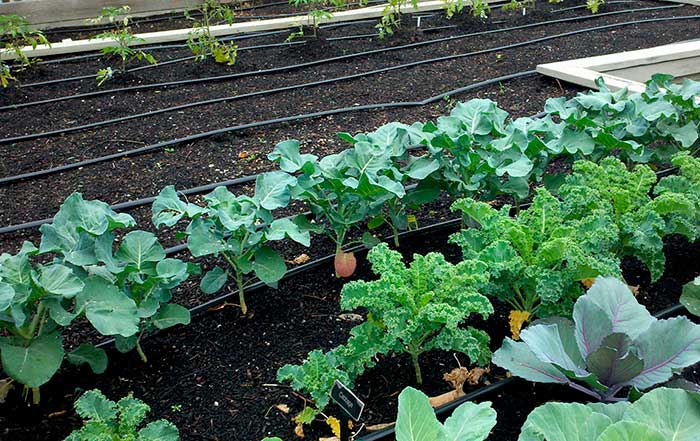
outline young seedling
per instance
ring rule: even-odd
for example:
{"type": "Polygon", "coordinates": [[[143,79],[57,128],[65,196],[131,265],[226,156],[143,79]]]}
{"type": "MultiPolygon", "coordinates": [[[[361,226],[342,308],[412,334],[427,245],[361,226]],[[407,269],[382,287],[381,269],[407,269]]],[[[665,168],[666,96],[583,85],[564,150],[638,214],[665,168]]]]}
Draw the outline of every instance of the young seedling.
{"type": "Polygon", "coordinates": [[[194,18],[189,11],[185,10],[185,17],[193,22],[193,26],[188,36],[187,45],[195,56],[195,61],[202,61],[211,55],[217,63],[231,65],[235,64],[238,46],[232,42],[223,42],[212,35],[211,30],[211,26],[217,22],[222,21],[230,25],[233,24],[235,15],[233,10],[229,5],[222,4],[220,0],[205,0],[198,9],[201,14],[201,19],[194,18]]]}
{"type": "MultiPolygon", "coordinates": [[[[332,12],[345,8],[347,4],[345,0],[289,0],[289,4],[296,7],[307,6],[311,9],[308,13],[312,20],[311,26],[314,38],[318,38],[318,31],[321,20],[333,18],[332,12]]],[[[291,41],[305,35],[303,25],[299,31],[290,34],[286,41],[291,41]]]]}
{"type": "Polygon", "coordinates": [[[75,411],[85,420],[83,428],[73,431],[64,441],[130,440],[137,441],[180,441],[179,432],[176,426],[164,419],[151,422],[139,429],[150,410],[149,406],[142,401],[129,395],[121,399],[116,403],[106,398],[98,389],[85,392],[75,403],[75,411]]]}
{"type": "Polygon", "coordinates": [[[114,25],[114,29],[96,35],[91,39],[104,39],[109,40],[115,44],[102,49],[102,53],[106,55],[112,55],[118,57],[121,66],[116,70],[111,67],[108,67],[98,70],[96,77],[99,85],[113,78],[115,74],[123,74],[127,72],[127,64],[136,60],[144,60],[151,64],[157,64],[156,59],[150,54],[144,51],[132,48],[131,46],[146,41],[141,38],[137,37],[131,33],[130,28],[131,17],[127,14],[130,10],[130,6],[123,6],[121,7],[111,7],[103,8],[101,13],[98,17],[88,20],[92,23],[99,23],[106,21],[114,25]]]}
{"type": "MultiPolygon", "coordinates": [[[[28,21],[23,17],[13,14],[8,15],[0,15],[0,39],[4,50],[15,54],[17,62],[15,70],[21,70],[31,65],[37,59],[31,59],[23,52],[23,48],[27,46],[35,48],[40,44],[51,46],[49,42],[41,31],[31,29],[28,21]]],[[[0,84],[4,88],[8,86],[10,81],[16,80],[12,72],[12,68],[4,61],[0,60],[0,84]]]]}
{"type": "MultiPolygon", "coordinates": [[[[388,36],[392,36],[401,26],[401,15],[402,13],[401,8],[408,1],[404,0],[388,0],[387,5],[383,10],[381,20],[375,27],[378,31],[378,35],[381,40],[388,36]]],[[[415,8],[417,7],[418,0],[411,0],[410,4],[415,8]]]]}

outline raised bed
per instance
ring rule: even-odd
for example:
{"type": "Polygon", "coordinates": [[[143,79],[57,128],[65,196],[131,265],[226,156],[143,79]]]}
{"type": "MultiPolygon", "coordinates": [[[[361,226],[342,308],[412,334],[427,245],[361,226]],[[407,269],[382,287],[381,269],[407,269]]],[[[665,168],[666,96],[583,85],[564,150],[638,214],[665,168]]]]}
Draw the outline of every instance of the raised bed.
{"type": "MultiPolygon", "coordinates": [[[[246,36],[239,46],[258,47],[240,52],[238,64],[230,67],[186,61],[135,71],[98,89],[91,78],[26,87],[13,87],[0,94],[0,197],[3,201],[0,226],[28,226],[0,229],[0,252],[14,252],[23,240],[37,240],[36,224],[52,216],[69,193],[80,190],[86,198],[106,201],[135,216],[141,228],[150,228],[150,198],[169,183],[182,190],[227,181],[234,193],[253,192],[250,179],[234,180],[272,169],[265,157],[276,143],[291,137],[301,139],[304,151],[322,156],[346,148],[334,132],[366,132],[389,121],[426,121],[448,112],[454,101],[480,97],[495,99],[515,116],[531,115],[541,110],[547,97],[575,94],[580,88],[537,75],[525,75],[539,63],[644,48],[650,40],[668,42],[700,37],[700,8],[684,5],[671,9],[667,3],[641,1],[609,6],[596,18],[579,9],[554,14],[546,4],[524,16],[496,11],[486,24],[463,16],[448,21],[438,14],[420,19],[408,16],[396,38],[377,40],[372,22],[324,28],[321,40],[280,46],[286,35],[246,36]],[[43,171],[112,154],[110,159],[50,173],[43,171]],[[11,107],[75,94],[94,94],[16,109],[11,107]],[[484,81],[483,85],[442,98],[441,94],[484,81]],[[125,151],[153,146],[150,150],[126,156],[125,151]],[[77,130],[77,126],[99,122],[98,126],[77,130]],[[130,118],[134,114],[147,112],[154,114],[130,118]],[[37,172],[41,175],[8,179],[37,172]],[[128,118],[107,124],[111,118],[128,118]]],[[[343,282],[334,278],[330,261],[281,281],[279,290],[263,288],[249,295],[252,318],[243,318],[233,306],[209,311],[208,303],[188,326],[157,334],[144,342],[151,361],[145,366],[134,353],[122,355],[111,349],[109,371],[98,377],[83,369],[67,368],[44,388],[41,406],[24,406],[15,392],[0,407],[0,434],[9,439],[60,440],[79,424],[70,407],[83,390],[97,387],[113,398],[130,392],[152,405],[154,415],[166,417],[180,427],[183,440],[257,440],[272,434],[293,439],[291,415],[303,407],[303,400],[274,378],[279,366],[301,361],[311,349],[327,349],[344,340],[354,323],[341,318],[337,299],[343,282]],[[273,407],[284,403],[292,409],[288,415],[273,407]]],[[[626,281],[640,285],[640,301],[657,313],[677,302],[681,286],[700,272],[700,247],[674,237],[666,242],[668,272],[652,286],[648,275],[633,259],[625,262],[626,281]]],[[[414,382],[407,357],[386,358],[358,381],[357,393],[368,404],[362,423],[375,424],[394,421],[398,391],[414,382]]],[[[582,400],[563,388],[541,386],[515,380],[485,395],[502,416],[490,440],[513,440],[531,409],[547,400],[582,400]]],[[[22,85],[90,75],[105,63],[99,56],[41,65],[20,75],[22,85]]],[[[416,232],[400,249],[405,256],[439,250],[456,262],[459,251],[445,243],[456,224],[416,232]]],[[[452,354],[438,352],[425,357],[424,363],[432,366],[422,389],[434,396],[449,389],[440,376],[457,365],[452,354]]],[[[451,201],[443,198],[418,216],[419,225],[426,226],[454,218],[447,208],[451,201]]],[[[198,280],[190,280],[175,293],[177,302],[193,308],[210,300],[198,290],[198,280]]],[[[507,329],[507,310],[502,308],[480,327],[489,332],[496,350],[507,329]]],[[[159,49],[159,61],[173,61],[190,56],[184,47],[159,49]]],[[[318,241],[307,253],[314,260],[333,253],[332,243],[318,241]]],[[[307,440],[328,435],[326,426],[307,428],[307,440]]],[[[495,369],[484,379],[493,384],[505,378],[505,373],[495,369]]],[[[303,250],[288,243],[283,251],[290,260],[303,250]]],[[[355,278],[373,278],[362,259],[355,278]]],[[[73,343],[95,337],[78,327],[73,343]]],[[[172,237],[162,237],[170,246],[180,243],[172,237]]]]}

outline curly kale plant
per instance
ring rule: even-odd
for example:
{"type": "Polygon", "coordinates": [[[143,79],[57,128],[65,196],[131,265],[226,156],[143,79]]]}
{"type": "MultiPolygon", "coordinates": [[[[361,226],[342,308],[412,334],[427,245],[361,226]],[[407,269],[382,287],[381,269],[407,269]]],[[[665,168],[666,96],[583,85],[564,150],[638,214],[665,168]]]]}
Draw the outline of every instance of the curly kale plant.
{"type": "Polygon", "coordinates": [[[700,162],[684,152],[673,157],[672,162],[680,167],[680,175],[663,178],[657,185],[657,176],[648,166],[638,165],[630,172],[619,159],[611,157],[603,159],[599,164],[587,161],[579,161],[574,164],[572,173],[558,191],[570,216],[583,216],[592,209],[608,211],[619,230],[619,239],[613,252],[619,257],[627,255],[638,257],[649,268],[653,282],[663,274],[665,263],[663,248],[663,238],[668,234],[683,234],[693,242],[697,237],[700,226],[700,182],[697,171],[700,167],[700,162]]]}
{"type": "MultiPolygon", "coordinates": [[[[39,252],[56,254],[62,264],[72,268],[84,282],[84,288],[77,298],[91,324],[103,335],[115,335],[118,349],[124,353],[135,348],[143,360],[148,361],[139,341],[144,333],[154,329],[164,329],[180,324],[190,324],[190,314],[186,308],[170,302],[172,298],[171,290],[183,282],[193,273],[198,272],[197,267],[177,259],[167,258],[163,247],[152,233],[138,230],[129,232],[115,245],[117,229],[132,227],[135,223],[131,216],[114,212],[108,205],[100,201],[88,201],[83,199],[80,193],[74,193],[66,199],[51,223],[41,226],[42,238],[39,252]],[[106,314],[98,303],[110,298],[121,305],[110,314],[118,319],[106,322],[102,316],[106,314]]],[[[51,315],[60,324],[69,323],[79,311],[73,313],[63,312],[51,315]]]]}
{"type": "MultiPolygon", "coordinates": [[[[543,316],[559,313],[568,315],[574,301],[584,292],[580,281],[602,275],[619,275],[619,261],[609,251],[617,238],[617,228],[608,214],[601,210],[592,210],[583,217],[567,220],[564,205],[545,189],[540,188],[528,209],[522,211],[515,217],[510,216],[510,205],[497,210],[485,203],[467,199],[458,200],[451,209],[461,211],[466,222],[473,226],[451,236],[450,241],[461,246],[464,258],[479,261],[492,276],[481,292],[506,302],[515,310],[524,313],[523,322],[535,314],[543,316]]],[[[515,336],[522,322],[512,325],[515,336]]]]}
{"type": "Polygon", "coordinates": [[[593,403],[587,404],[550,402],[539,407],[531,412],[522,428],[518,441],[668,441],[695,441],[700,427],[700,394],[677,389],[660,388],[649,392],[633,403],[623,402],[612,404],[593,403]]]}
{"type": "Polygon", "coordinates": [[[614,278],[598,278],[586,294],[578,299],[574,307],[573,319],[555,318],[531,325],[521,333],[522,343],[507,339],[493,357],[494,363],[518,376],[534,382],[555,383],[567,385],[602,401],[621,401],[617,395],[625,388],[643,390],[669,380],[676,371],[700,362],[700,327],[683,316],[659,321],[639,304],[627,285],[614,278]]]}
{"type": "Polygon", "coordinates": [[[106,398],[100,391],[95,389],[84,393],[75,403],[76,412],[86,421],[82,428],[71,433],[64,441],[176,441],[180,439],[178,429],[172,423],[163,419],[152,422],[139,429],[150,410],[148,405],[130,395],[121,399],[116,403],[106,398]]]}
{"type": "Polygon", "coordinates": [[[414,260],[409,267],[404,266],[400,253],[389,250],[387,244],[381,244],[371,250],[368,257],[374,271],[381,278],[373,282],[353,281],[344,286],[341,295],[341,307],[346,310],[364,308],[368,314],[368,333],[374,327],[383,334],[377,339],[373,339],[375,346],[399,353],[408,353],[411,357],[418,385],[423,383],[419,361],[420,355],[433,349],[439,349],[463,352],[475,363],[484,364],[489,361],[490,353],[488,348],[489,336],[484,332],[471,327],[459,327],[474,313],[486,318],[494,311],[488,299],[478,292],[478,287],[488,279],[486,265],[469,261],[455,265],[448,263],[441,254],[414,255],[414,260]]]}
{"type": "Polygon", "coordinates": [[[271,211],[288,206],[291,188],[296,182],[295,178],[283,172],[262,173],[257,177],[254,197],[234,195],[224,187],[219,187],[204,197],[206,203],[204,207],[181,201],[172,185],[162,190],[153,204],[153,222],[158,228],[162,225],[173,226],[182,219],[189,218],[190,222],[185,231],[188,248],[194,257],[210,256],[220,256],[229,264],[229,271],[216,266],[202,278],[201,289],[208,294],[218,292],[230,277],[236,281],[242,313],[247,315],[247,306],[245,300],[245,289],[253,280],[245,277],[252,273],[263,282],[274,287],[286,272],[286,264],[278,252],[268,246],[269,242],[289,238],[307,247],[311,244],[308,223],[303,216],[293,219],[286,218],[274,219],[271,211]]]}
{"type": "Polygon", "coordinates": [[[413,263],[408,267],[404,266],[400,253],[390,250],[386,244],[380,244],[371,250],[368,257],[375,273],[380,274],[380,279],[371,282],[357,281],[348,283],[342,290],[341,306],[346,309],[364,308],[368,313],[367,321],[353,328],[348,342],[326,353],[314,350],[301,366],[286,365],[278,371],[279,381],[291,381],[294,389],[308,392],[320,411],[328,404],[328,395],[336,379],[349,385],[368,368],[374,366],[376,356],[390,352],[410,354],[417,382],[423,383],[419,361],[420,355],[433,349],[439,349],[463,352],[475,363],[484,364],[490,360],[489,336],[482,331],[469,327],[460,327],[473,313],[487,318],[493,311],[491,303],[477,291],[477,286],[487,280],[488,276],[483,265],[472,262],[465,262],[455,265],[448,263],[439,253],[431,253],[425,256],[415,255],[413,263]]]}

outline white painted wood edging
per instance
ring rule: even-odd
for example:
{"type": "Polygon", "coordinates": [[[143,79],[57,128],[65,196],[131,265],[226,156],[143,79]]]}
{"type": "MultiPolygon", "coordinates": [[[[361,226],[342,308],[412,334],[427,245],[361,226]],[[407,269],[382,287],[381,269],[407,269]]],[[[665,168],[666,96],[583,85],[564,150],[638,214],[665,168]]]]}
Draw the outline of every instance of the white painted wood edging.
{"type": "Polygon", "coordinates": [[[595,80],[600,77],[604,79],[608,87],[613,90],[618,90],[626,87],[633,92],[642,92],[646,89],[643,83],[606,73],[608,71],[672,61],[696,57],[700,57],[700,41],[687,41],[689,42],[676,43],[639,50],[586,58],[565,61],[538,65],[536,69],[538,73],[590,88],[596,89],[595,80]]]}
{"type": "MultiPolygon", "coordinates": [[[[313,19],[308,15],[299,15],[299,16],[243,22],[239,23],[211,26],[211,32],[213,36],[224,36],[242,33],[276,30],[299,27],[301,25],[313,25],[313,19]]],[[[29,57],[40,57],[99,50],[113,45],[112,39],[91,39],[89,40],[66,40],[50,45],[40,45],[35,48],[27,47],[23,48],[23,52],[29,57]]],[[[381,17],[386,4],[333,13],[332,17],[322,18],[319,23],[329,23],[360,20],[381,17]]],[[[182,29],[134,34],[143,41],[134,42],[134,46],[187,40],[191,28],[182,29]]],[[[402,13],[412,13],[438,10],[445,8],[446,0],[428,0],[418,2],[415,8],[408,1],[402,8],[402,13]]],[[[3,49],[0,53],[0,60],[11,60],[17,58],[13,52],[3,49]]],[[[504,3],[505,0],[497,0],[489,3],[494,4],[504,3]]]]}

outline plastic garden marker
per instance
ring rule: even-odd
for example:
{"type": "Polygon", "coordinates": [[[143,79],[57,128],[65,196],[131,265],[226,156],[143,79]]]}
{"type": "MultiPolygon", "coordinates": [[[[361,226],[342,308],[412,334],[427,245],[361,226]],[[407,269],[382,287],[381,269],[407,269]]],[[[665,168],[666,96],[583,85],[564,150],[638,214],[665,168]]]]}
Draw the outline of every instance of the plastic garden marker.
{"type": "Polygon", "coordinates": [[[365,405],[353,392],[339,381],[336,380],[332,389],[331,388],[330,396],[342,410],[343,416],[340,427],[340,440],[345,441],[350,439],[349,428],[350,419],[357,421],[359,421],[365,405]]]}

